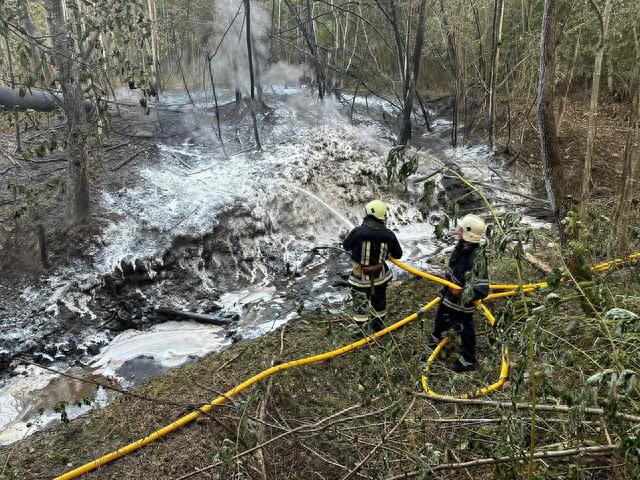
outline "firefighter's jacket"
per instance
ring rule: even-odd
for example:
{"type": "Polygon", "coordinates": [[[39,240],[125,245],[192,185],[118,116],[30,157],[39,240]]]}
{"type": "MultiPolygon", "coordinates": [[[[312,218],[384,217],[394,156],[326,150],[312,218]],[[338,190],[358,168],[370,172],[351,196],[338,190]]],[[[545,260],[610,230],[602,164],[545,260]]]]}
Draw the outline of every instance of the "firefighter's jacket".
{"type": "Polygon", "coordinates": [[[370,215],[363,220],[361,225],[353,229],[343,241],[343,248],[349,252],[353,263],[353,269],[348,281],[350,285],[357,287],[367,287],[385,284],[392,278],[392,273],[385,262],[389,256],[400,260],[403,253],[395,234],[385,226],[383,222],[370,215]]]}
{"type": "Polygon", "coordinates": [[[441,291],[443,305],[455,310],[463,312],[472,312],[476,309],[472,302],[487,297],[489,293],[489,282],[486,256],[483,249],[478,245],[465,242],[461,240],[456,246],[450,257],[446,273],[446,279],[462,287],[462,291],[457,297],[445,286],[441,291]]]}

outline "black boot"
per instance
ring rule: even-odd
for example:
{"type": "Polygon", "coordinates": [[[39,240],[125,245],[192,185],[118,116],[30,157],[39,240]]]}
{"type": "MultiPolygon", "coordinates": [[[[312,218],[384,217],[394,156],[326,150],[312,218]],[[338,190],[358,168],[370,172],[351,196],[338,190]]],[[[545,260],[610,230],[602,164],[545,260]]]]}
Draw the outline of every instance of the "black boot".
{"type": "Polygon", "coordinates": [[[449,367],[450,369],[457,373],[469,372],[475,370],[477,364],[465,360],[463,356],[459,355],[457,359],[449,367]]]}
{"type": "Polygon", "coordinates": [[[370,323],[373,332],[378,332],[382,330],[386,327],[383,320],[379,317],[375,317],[370,323]]]}
{"type": "Polygon", "coordinates": [[[430,355],[435,349],[439,344],[441,340],[436,337],[436,336],[432,334],[427,337],[426,346],[427,353],[430,355]]]}

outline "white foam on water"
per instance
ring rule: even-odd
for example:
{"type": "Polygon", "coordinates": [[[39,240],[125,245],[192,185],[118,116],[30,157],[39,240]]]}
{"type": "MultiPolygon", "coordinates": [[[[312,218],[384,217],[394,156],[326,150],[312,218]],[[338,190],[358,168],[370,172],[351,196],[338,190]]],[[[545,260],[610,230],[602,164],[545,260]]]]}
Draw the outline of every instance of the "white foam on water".
{"type": "Polygon", "coordinates": [[[147,331],[127,330],[119,335],[93,359],[91,366],[97,369],[95,373],[107,376],[113,375],[125,362],[142,356],[150,357],[163,367],[169,368],[178,366],[184,363],[191,357],[201,357],[213,351],[219,351],[229,343],[222,328],[218,326],[200,324],[189,321],[179,322],[171,321],[156,325],[147,331]]]}

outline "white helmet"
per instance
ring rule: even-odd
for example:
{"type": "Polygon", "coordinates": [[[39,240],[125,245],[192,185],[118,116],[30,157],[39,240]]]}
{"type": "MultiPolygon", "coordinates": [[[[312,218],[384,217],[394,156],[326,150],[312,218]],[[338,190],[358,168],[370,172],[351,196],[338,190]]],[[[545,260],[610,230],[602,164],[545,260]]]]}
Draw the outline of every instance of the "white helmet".
{"type": "Polygon", "coordinates": [[[464,241],[471,243],[480,243],[487,227],[486,224],[482,218],[473,214],[468,214],[458,221],[458,226],[462,231],[462,237],[464,241]]]}

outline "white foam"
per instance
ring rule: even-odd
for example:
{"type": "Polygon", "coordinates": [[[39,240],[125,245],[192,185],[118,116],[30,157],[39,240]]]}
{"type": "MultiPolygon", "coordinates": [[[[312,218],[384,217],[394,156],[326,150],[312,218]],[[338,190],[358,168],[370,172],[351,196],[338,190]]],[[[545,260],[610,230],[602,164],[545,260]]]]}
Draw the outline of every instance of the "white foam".
{"type": "Polygon", "coordinates": [[[201,357],[210,352],[220,350],[229,342],[225,338],[224,331],[221,327],[210,325],[204,325],[189,321],[179,322],[171,321],[156,325],[148,331],[127,330],[119,335],[98,355],[92,360],[92,367],[97,368],[96,374],[111,375],[126,362],[141,356],[150,357],[164,367],[170,368],[183,364],[191,356],[201,357]]]}

